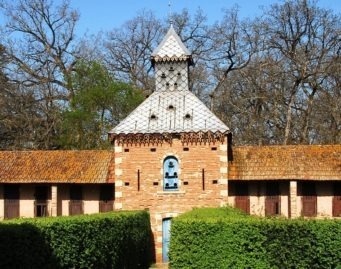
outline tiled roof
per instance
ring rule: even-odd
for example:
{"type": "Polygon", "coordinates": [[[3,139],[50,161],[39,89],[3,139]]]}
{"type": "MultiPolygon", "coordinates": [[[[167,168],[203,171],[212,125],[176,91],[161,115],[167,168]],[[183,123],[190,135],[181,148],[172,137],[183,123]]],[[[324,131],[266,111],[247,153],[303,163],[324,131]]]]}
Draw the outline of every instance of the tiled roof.
{"type": "Polygon", "coordinates": [[[156,91],[119,124],[109,132],[113,134],[144,133],[174,133],[208,131],[215,132],[219,131],[224,133],[229,131],[228,127],[209,110],[194,94],[187,90],[186,91],[178,90],[171,90],[167,91],[156,91]]]}
{"type": "Polygon", "coordinates": [[[107,181],[109,164],[113,154],[111,151],[0,151],[0,182],[5,183],[30,183],[34,182],[41,183],[106,183],[107,181]]]}
{"type": "Polygon", "coordinates": [[[229,160],[228,177],[231,180],[261,180],[282,179],[319,180],[341,180],[341,145],[292,145],[288,146],[242,146],[233,148],[233,161],[229,160]]]}
{"type": "Polygon", "coordinates": [[[120,123],[108,133],[113,135],[126,134],[157,134],[191,132],[202,132],[225,133],[229,131],[228,127],[219,119],[193,94],[188,89],[188,63],[191,63],[190,58],[191,54],[182,42],[172,26],[171,26],[163,40],[155,50],[152,55],[152,60],[157,61],[159,60],[163,62],[155,64],[156,70],[156,91],[120,123]],[[168,63],[169,59],[175,63],[168,63]],[[183,60],[189,60],[184,64],[183,60]]]}
{"type": "Polygon", "coordinates": [[[166,35],[162,41],[157,48],[153,51],[152,55],[151,55],[153,60],[158,61],[162,61],[166,60],[171,61],[180,60],[185,60],[190,59],[191,55],[190,51],[187,49],[174,29],[172,25],[166,35]]]}

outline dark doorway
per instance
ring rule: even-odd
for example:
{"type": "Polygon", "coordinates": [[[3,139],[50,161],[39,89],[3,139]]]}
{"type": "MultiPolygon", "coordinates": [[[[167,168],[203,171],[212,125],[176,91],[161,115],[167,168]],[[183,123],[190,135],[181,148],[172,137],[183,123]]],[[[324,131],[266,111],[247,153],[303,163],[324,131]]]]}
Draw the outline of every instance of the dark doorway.
{"type": "Polygon", "coordinates": [[[268,181],[270,182],[266,182],[266,188],[265,207],[265,215],[268,216],[272,216],[279,215],[280,213],[280,193],[279,182],[273,181],[268,181]]]}
{"type": "Polygon", "coordinates": [[[299,190],[302,197],[302,216],[309,217],[315,217],[317,214],[317,199],[315,182],[302,182],[301,181],[299,190]]]}
{"type": "Polygon", "coordinates": [[[234,183],[235,201],[235,207],[240,209],[245,212],[249,214],[250,212],[250,206],[249,191],[249,187],[248,182],[236,182],[234,183]]]}
{"type": "Polygon", "coordinates": [[[341,182],[335,182],[333,186],[334,193],[333,202],[333,217],[341,217],[341,182]]]}
{"type": "Polygon", "coordinates": [[[48,207],[49,191],[49,187],[47,186],[36,186],[35,189],[35,217],[45,217],[49,215],[48,212],[48,207]]]}
{"type": "Polygon", "coordinates": [[[71,185],[70,188],[70,194],[69,211],[69,215],[76,215],[83,214],[83,193],[82,186],[80,185],[71,185]]]}
{"type": "Polygon", "coordinates": [[[101,185],[100,188],[100,192],[99,211],[102,212],[106,212],[113,211],[114,190],[114,186],[110,184],[111,185],[101,185]]]}
{"type": "Polygon", "coordinates": [[[7,219],[18,218],[20,215],[20,204],[19,206],[20,198],[19,185],[15,184],[11,185],[4,185],[4,218],[7,219]]]}

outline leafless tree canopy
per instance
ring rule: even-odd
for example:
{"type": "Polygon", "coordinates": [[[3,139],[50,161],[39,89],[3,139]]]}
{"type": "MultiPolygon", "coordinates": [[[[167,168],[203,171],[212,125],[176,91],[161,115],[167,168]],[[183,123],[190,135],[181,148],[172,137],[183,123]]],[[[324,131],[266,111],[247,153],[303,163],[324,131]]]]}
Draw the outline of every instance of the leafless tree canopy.
{"type": "MultiPolygon", "coordinates": [[[[186,10],[172,15],[172,23],[187,47],[192,51],[195,65],[190,71],[190,89],[210,107],[232,130],[235,144],[328,144],[341,142],[341,118],[340,63],[341,39],[340,16],[332,11],[323,9],[313,0],[288,0],[281,3],[266,7],[258,18],[240,19],[238,8],[226,9],[216,23],[208,24],[205,14],[201,9],[192,14],[186,10]]],[[[65,1],[58,5],[51,0],[21,0],[15,1],[1,0],[0,9],[7,20],[1,27],[0,38],[0,148],[53,148],[64,147],[59,138],[63,133],[64,114],[74,109],[74,98],[83,93],[79,85],[89,88],[94,84],[84,84],[91,78],[97,78],[93,73],[77,75],[77,63],[89,61],[89,66],[103,66],[108,72],[108,79],[114,78],[118,81],[124,82],[148,95],[154,90],[153,70],[150,63],[150,55],[169,28],[169,20],[160,20],[150,11],[144,10],[118,28],[94,37],[75,37],[79,14],[71,8],[72,2],[65,1]],[[78,79],[84,75],[89,77],[83,83],[78,79]]],[[[112,111],[109,119],[116,119],[125,116],[119,111],[112,111]]],[[[122,99],[104,101],[113,103],[112,107],[122,107],[122,99]]]]}

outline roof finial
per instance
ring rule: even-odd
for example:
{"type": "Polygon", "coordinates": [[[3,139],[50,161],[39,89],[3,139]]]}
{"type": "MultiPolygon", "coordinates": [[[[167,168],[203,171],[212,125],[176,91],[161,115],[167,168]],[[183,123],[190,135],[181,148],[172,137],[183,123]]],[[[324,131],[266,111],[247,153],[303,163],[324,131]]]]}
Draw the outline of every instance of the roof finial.
{"type": "Polygon", "coordinates": [[[169,1],[168,5],[169,9],[169,15],[168,13],[169,20],[171,27],[173,25],[172,14],[172,1],[170,0],[169,1]]]}

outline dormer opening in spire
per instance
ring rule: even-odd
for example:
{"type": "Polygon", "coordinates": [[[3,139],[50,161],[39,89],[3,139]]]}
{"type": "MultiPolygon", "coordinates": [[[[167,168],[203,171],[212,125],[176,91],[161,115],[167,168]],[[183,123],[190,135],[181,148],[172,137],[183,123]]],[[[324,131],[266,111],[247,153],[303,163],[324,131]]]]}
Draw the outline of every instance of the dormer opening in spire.
{"type": "Polygon", "coordinates": [[[179,90],[189,90],[188,83],[188,70],[189,66],[193,64],[192,58],[190,52],[183,43],[180,38],[175,31],[172,24],[166,35],[158,47],[154,51],[151,58],[152,64],[155,69],[156,91],[179,90]]]}

